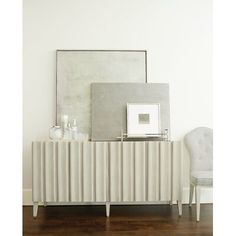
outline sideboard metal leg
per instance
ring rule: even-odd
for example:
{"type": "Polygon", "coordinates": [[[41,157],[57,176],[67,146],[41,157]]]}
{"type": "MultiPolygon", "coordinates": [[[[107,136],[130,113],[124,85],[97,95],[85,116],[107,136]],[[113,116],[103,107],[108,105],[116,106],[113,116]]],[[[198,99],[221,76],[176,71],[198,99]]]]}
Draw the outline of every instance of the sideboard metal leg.
{"type": "Polygon", "coordinates": [[[38,209],[38,202],[34,202],[33,205],[33,217],[36,218],[37,217],[38,209]]]}
{"type": "Polygon", "coordinates": [[[110,203],[108,202],[106,202],[106,217],[109,217],[110,215],[110,203]]]}
{"type": "Polygon", "coordinates": [[[179,200],[177,201],[178,205],[179,216],[182,216],[182,201],[179,200]]]}
{"type": "Polygon", "coordinates": [[[45,200],[44,205],[45,208],[47,206],[47,202],[45,200]]]}

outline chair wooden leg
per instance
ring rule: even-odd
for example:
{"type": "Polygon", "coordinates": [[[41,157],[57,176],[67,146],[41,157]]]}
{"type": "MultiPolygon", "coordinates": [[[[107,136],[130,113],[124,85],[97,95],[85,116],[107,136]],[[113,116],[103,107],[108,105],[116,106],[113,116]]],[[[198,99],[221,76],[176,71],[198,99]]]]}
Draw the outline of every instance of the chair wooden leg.
{"type": "Polygon", "coordinates": [[[191,207],[193,198],[194,186],[191,182],[190,184],[190,188],[189,199],[189,207],[191,207]]]}
{"type": "Polygon", "coordinates": [[[196,218],[197,222],[200,221],[200,190],[201,192],[200,186],[196,186],[195,189],[195,194],[196,208],[196,218]]]}

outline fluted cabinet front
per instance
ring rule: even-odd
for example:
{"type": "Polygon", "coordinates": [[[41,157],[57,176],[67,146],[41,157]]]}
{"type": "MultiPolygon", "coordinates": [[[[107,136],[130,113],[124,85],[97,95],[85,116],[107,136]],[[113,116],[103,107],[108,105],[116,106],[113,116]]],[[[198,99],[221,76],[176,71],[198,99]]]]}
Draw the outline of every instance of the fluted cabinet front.
{"type": "Polygon", "coordinates": [[[181,198],[181,146],[180,142],[159,142],[155,141],[141,142],[92,142],[60,141],[56,142],[52,141],[47,141],[43,142],[33,142],[32,146],[33,166],[33,202],[118,202],[148,202],[178,200],[181,198]]]}
{"type": "Polygon", "coordinates": [[[103,202],[107,201],[107,163],[108,143],[78,142],[33,142],[33,202],[103,202]]]}
{"type": "Polygon", "coordinates": [[[181,146],[180,142],[161,142],[152,141],[148,142],[124,142],[122,146],[119,142],[110,143],[110,202],[144,202],[167,201],[180,199],[182,186],[181,185],[181,146]]]}

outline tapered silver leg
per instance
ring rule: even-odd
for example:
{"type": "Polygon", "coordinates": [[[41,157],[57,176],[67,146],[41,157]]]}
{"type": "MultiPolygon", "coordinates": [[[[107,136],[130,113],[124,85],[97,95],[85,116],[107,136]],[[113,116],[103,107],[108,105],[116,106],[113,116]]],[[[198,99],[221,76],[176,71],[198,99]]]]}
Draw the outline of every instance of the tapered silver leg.
{"type": "Polygon", "coordinates": [[[200,221],[200,190],[201,192],[200,186],[196,186],[195,188],[195,192],[196,206],[196,218],[197,222],[200,221]]]}
{"type": "Polygon", "coordinates": [[[193,198],[194,186],[193,184],[190,184],[190,188],[189,199],[189,207],[191,207],[193,198]]]}
{"type": "Polygon", "coordinates": [[[47,202],[44,202],[44,207],[46,207],[47,206],[47,202]]]}
{"type": "Polygon", "coordinates": [[[36,218],[37,217],[38,209],[38,202],[34,202],[33,205],[33,217],[36,218]]]}
{"type": "Polygon", "coordinates": [[[182,216],[182,201],[177,200],[179,201],[177,201],[178,206],[179,216],[182,216]]]}
{"type": "Polygon", "coordinates": [[[109,217],[110,215],[110,203],[108,202],[106,202],[106,217],[109,217]]]}

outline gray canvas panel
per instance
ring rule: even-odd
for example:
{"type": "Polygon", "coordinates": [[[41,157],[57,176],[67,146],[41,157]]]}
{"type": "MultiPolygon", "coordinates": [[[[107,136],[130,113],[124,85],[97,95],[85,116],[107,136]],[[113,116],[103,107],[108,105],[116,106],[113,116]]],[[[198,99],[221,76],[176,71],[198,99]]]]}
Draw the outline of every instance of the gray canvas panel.
{"type": "Polygon", "coordinates": [[[170,134],[170,116],[169,93],[169,85],[164,83],[92,83],[91,87],[92,113],[92,140],[96,141],[107,140],[116,140],[116,137],[120,136],[121,130],[122,128],[125,133],[127,128],[126,115],[126,109],[127,103],[160,103],[160,116],[161,130],[168,129],[170,134]]]}

